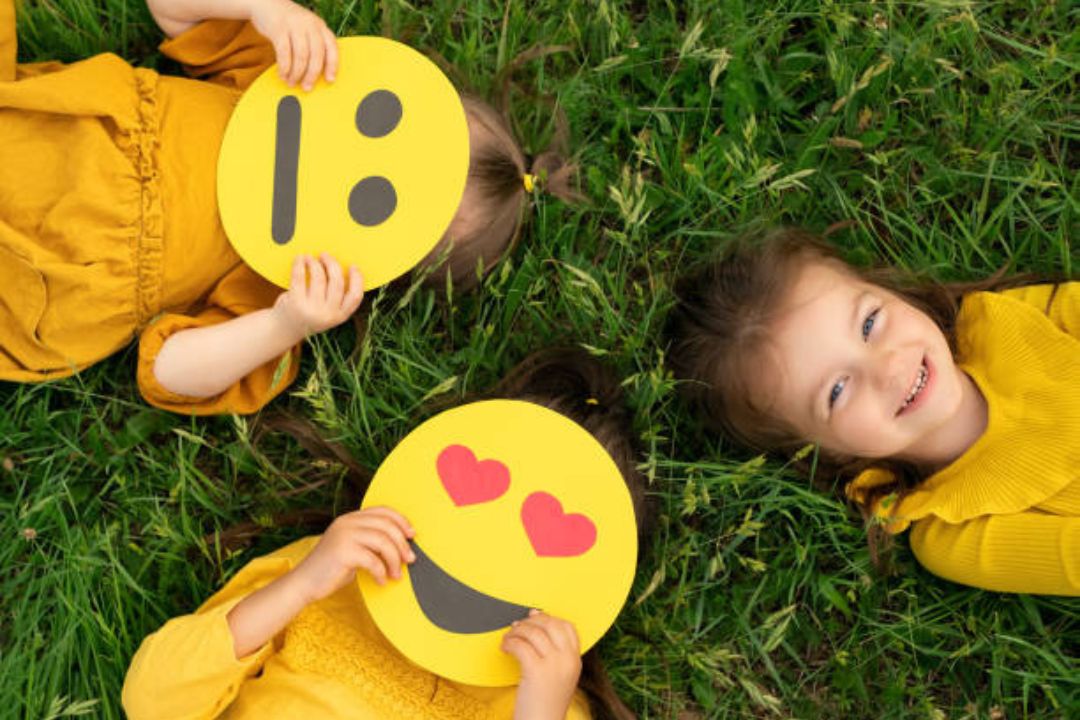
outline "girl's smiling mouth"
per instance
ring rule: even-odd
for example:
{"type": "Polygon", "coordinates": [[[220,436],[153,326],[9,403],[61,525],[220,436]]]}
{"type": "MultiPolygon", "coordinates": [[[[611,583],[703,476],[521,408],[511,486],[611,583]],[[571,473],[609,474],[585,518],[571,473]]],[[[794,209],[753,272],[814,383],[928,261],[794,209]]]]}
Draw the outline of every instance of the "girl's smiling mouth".
{"type": "Polygon", "coordinates": [[[925,354],[908,391],[895,415],[899,416],[916,410],[922,405],[929,394],[930,387],[935,376],[934,369],[928,358],[925,354]]]}

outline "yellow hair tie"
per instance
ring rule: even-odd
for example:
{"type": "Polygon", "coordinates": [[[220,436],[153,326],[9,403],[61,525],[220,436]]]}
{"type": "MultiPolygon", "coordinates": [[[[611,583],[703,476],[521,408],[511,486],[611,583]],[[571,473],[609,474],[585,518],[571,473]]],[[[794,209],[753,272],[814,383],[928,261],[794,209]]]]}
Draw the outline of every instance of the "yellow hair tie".
{"type": "Polygon", "coordinates": [[[587,405],[599,405],[599,404],[598,400],[594,397],[590,397],[585,400],[587,405]]]}
{"type": "Polygon", "coordinates": [[[532,193],[536,186],[536,177],[532,174],[527,173],[523,175],[523,182],[524,188],[527,193],[532,193]]]}

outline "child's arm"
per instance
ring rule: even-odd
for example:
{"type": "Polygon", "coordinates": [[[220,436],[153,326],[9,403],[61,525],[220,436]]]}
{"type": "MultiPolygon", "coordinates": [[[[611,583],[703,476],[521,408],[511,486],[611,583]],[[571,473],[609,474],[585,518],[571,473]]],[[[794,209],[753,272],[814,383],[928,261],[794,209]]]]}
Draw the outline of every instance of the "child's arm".
{"type": "Polygon", "coordinates": [[[189,29],[202,20],[214,18],[247,20],[251,18],[253,8],[258,0],[147,0],[147,6],[157,24],[168,37],[174,37],[189,29]]]}
{"type": "Polygon", "coordinates": [[[517,690],[513,720],[565,720],[582,670],[578,637],[573,625],[564,620],[533,610],[527,619],[513,623],[511,629],[503,638],[502,649],[516,658],[520,664],[522,677],[517,690]]]}
{"type": "Polygon", "coordinates": [[[344,514],[335,519],[312,552],[292,571],[258,591],[246,597],[229,612],[227,619],[234,642],[235,657],[239,660],[260,649],[280,632],[307,604],[323,599],[353,580],[358,569],[364,569],[381,585],[389,578],[400,579],[402,565],[414,561],[415,557],[407,542],[415,534],[405,518],[389,508],[376,507],[344,514]]]}
{"type": "Polygon", "coordinates": [[[326,80],[332,82],[336,74],[338,59],[336,38],[319,16],[289,0],[147,0],[147,4],[156,22],[167,36],[174,37],[189,29],[201,21],[214,18],[223,19],[250,20],[258,32],[270,40],[274,47],[280,75],[290,86],[300,82],[305,90],[310,90],[318,77],[325,70],[326,80]]]}
{"type": "Polygon", "coordinates": [[[340,265],[325,253],[320,261],[299,255],[294,263],[289,290],[279,296],[273,307],[260,310],[218,324],[182,330],[169,337],[161,347],[154,362],[153,373],[158,383],[169,392],[193,398],[204,398],[218,395],[264,363],[281,355],[309,335],[338,325],[354,313],[363,298],[362,280],[357,268],[351,268],[347,285],[340,265]]]}
{"type": "Polygon", "coordinates": [[[339,516],[312,550],[313,539],[306,539],[249,564],[194,614],[175,618],[144,640],[129,667],[122,694],[123,707],[130,720],[172,718],[207,719],[218,717],[238,695],[244,682],[257,674],[275,650],[271,641],[306,604],[328,595],[351,581],[357,568],[364,568],[382,583],[387,576],[399,577],[401,561],[412,561],[406,538],[413,533],[406,520],[390,509],[374,508],[339,516]]]}
{"type": "Polygon", "coordinates": [[[226,615],[242,598],[287,573],[311,548],[315,540],[308,537],[270,555],[253,560],[193,614],[173,618],[144,640],[133,658],[125,679],[121,699],[126,715],[131,720],[180,718],[197,719],[218,717],[235,698],[241,683],[258,673],[273,651],[269,646],[238,661],[235,655],[226,615]]]}
{"type": "Polygon", "coordinates": [[[911,532],[911,548],[922,565],[935,574],[958,583],[1000,592],[1064,595],[1080,595],[1080,517],[1054,515],[1032,511],[1006,515],[985,516],[957,524],[951,524],[932,516],[916,522],[911,532]]]}

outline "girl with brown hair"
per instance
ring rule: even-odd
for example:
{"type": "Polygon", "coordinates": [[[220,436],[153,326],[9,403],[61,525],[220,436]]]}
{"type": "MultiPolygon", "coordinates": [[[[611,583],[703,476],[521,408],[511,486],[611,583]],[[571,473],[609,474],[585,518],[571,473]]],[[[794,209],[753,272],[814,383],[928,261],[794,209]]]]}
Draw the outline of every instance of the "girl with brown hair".
{"type": "MultiPolygon", "coordinates": [[[[303,339],[349,319],[363,299],[362,280],[355,269],[342,268],[331,257],[297,257],[291,287],[285,293],[246,267],[226,240],[216,208],[216,163],[224,129],[240,93],[276,61],[283,78],[308,89],[321,74],[331,81],[336,71],[336,40],[319,16],[289,0],[206,2],[198,0],[150,0],[150,11],[169,38],[160,48],[164,55],[183,64],[193,79],[164,76],[107,54],[69,65],[54,63],[16,64],[14,0],[0,0],[0,143],[6,150],[0,170],[0,381],[35,382],[68,376],[109,356],[139,337],[137,380],[142,396],[154,406],[188,414],[249,413],[259,409],[294,381],[303,339]]],[[[442,240],[421,266],[436,266],[428,280],[469,289],[512,247],[533,193],[540,189],[569,199],[571,170],[555,152],[543,153],[531,167],[501,114],[478,99],[464,98],[470,141],[470,166],[463,199],[442,240]]]]}
{"type": "Polygon", "coordinates": [[[953,581],[998,591],[1080,595],[1080,283],[1040,283],[1028,277],[949,285],[918,280],[887,269],[865,271],[846,264],[832,247],[805,231],[784,228],[756,241],[742,240],[712,262],[682,278],[676,286],[677,304],[671,319],[671,363],[692,401],[719,430],[749,448],[790,454],[811,442],[819,447],[818,473],[841,475],[847,496],[868,518],[872,539],[911,528],[911,546],[918,560],[931,571],[953,581]]]}
{"type": "MultiPolygon", "coordinates": [[[[580,658],[574,626],[539,611],[508,629],[501,648],[519,660],[523,677],[517,688],[479,688],[440,678],[408,661],[379,633],[354,579],[358,571],[387,582],[400,577],[402,565],[410,562],[412,529],[406,519],[390,508],[370,508],[340,515],[321,537],[308,537],[248,564],[194,614],[175,618],[145,640],[133,659],[124,685],[123,704],[129,718],[155,717],[213,718],[227,712],[229,717],[265,716],[267,712],[302,717],[534,718],[540,720],[634,717],[616,695],[593,649],[580,658]]],[[[637,468],[638,454],[619,382],[609,369],[580,350],[553,350],[533,355],[510,373],[487,398],[524,400],[554,410],[586,429],[610,455],[628,488],[640,538],[649,520],[642,475],[637,468]]],[[[359,476],[366,474],[339,448],[321,442],[320,455],[343,462],[359,476]]],[[[315,436],[304,433],[309,446],[315,436]]]]}

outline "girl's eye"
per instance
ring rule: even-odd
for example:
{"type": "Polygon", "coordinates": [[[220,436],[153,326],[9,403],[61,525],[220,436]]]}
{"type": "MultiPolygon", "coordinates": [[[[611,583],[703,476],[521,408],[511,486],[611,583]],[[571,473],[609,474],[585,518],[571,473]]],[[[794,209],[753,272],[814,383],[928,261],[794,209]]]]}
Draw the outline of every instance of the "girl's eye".
{"type": "Polygon", "coordinates": [[[862,334],[864,341],[868,339],[876,321],[876,318],[880,309],[879,307],[867,315],[862,326],[862,334]]]}
{"type": "Polygon", "coordinates": [[[841,394],[847,381],[842,379],[833,386],[830,392],[828,403],[829,408],[831,409],[841,394]]]}

